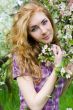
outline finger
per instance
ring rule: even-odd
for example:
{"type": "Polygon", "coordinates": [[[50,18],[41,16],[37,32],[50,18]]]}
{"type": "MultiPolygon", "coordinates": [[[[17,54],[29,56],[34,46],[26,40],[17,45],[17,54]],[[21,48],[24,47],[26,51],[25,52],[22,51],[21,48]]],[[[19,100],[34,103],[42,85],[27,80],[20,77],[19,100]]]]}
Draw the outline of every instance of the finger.
{"type": "Polygon", "coordinates": [[[60,47],[59,49],[57,45],[53,45],[52,48],[53,51],[55,55],[58,55],[60,51],[60,47]]]}
{"type": "Polygon", "coordinates": [[[55,56],[56,54],[56,48],[54,47],[53,46],[52,50],[54,54],[55,56]]]}
{"type": "Polygon", "coordinates": [[[62,51],[60,47],[58,46],[56,46],[56,50],[60,56],[61,54],[62,56],[62,51]]]}

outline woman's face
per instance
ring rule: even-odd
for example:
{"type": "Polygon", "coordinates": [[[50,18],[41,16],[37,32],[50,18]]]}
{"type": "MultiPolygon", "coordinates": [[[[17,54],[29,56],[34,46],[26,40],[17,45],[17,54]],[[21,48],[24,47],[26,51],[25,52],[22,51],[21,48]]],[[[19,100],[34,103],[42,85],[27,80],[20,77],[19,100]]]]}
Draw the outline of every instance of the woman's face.
{"type": "Polygon", "coordinates": [[[49,45],[52,41],[53,37],[53,29],[50,21],[46,15],[42,12],[35,12],[33,16],[31,17],[28,25],[29,33],[35,40],[39,42],[46,43],[46,44],[49,43],[49,45]]]}

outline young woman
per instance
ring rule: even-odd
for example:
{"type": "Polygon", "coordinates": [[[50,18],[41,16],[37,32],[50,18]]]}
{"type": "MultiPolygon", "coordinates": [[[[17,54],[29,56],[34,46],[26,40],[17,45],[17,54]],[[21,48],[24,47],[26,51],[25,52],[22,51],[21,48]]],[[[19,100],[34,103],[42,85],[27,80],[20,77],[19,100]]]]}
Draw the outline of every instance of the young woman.
{"type": "Polygon", "coordinates": [[[54,24],[50,14],[49,13],[47,9],[39,4],[35,3],[28,3],[26,4],[21,6],[21,7],[15,16],[11,34],[11,38],[13,45],[12,53],[13,59],[13,76],[15,80],[16,78],[20,91],[20,110],[59,110],[58,106],[59,104],[59,98],[62,92],[63,86],[64,88],[65,79],[63,78],[58,79],[56,75],[55,70],[56,66],[59,66],[62,60],[62,51],[59,45],[58,46],[58,41],[56,37],[56,34],[54,24]],[[48,64],[43,62],[42,63],[38,63],[38,56],[41,50],[40,42],[41,44],[41,42],[45,44],[52,44],[52,46],[51,48],[55,56],[54,65],[50,62],[48,64]],[[55,86],[56,80],[57,82],[57,86],[55,86]]]}

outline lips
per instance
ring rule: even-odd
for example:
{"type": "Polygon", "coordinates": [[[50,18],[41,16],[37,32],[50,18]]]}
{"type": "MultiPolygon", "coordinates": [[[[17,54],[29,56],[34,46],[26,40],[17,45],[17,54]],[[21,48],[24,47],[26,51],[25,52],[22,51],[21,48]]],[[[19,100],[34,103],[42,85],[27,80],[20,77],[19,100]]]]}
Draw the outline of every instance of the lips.
{"type": "Polygon", "coordinates": [[[47,36],[43,37],[44,40],[48,40],[49,38],[49,36],[47,36]]]}

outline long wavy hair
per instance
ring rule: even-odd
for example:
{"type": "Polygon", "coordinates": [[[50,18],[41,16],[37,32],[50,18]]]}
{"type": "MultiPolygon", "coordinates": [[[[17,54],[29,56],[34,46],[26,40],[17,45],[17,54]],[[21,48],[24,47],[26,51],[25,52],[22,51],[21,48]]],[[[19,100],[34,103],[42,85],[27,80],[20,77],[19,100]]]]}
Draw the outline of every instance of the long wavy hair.
{"type": "Polygon", "coordinates": [[[35,12],[39,11],[44,12],[46,16],[47,16],[51,23],[54,31],[53,39],[52,43],[58,44],[58,40],[56,36],[56,32],[54,24],[51,16],[47,9],[43,6],[41,4],[35,3],[32,2],[32,3],[23,4],[15,15],[14,17],[14,21],[11,32],[10,38],[13,46],[12,47],[12,54],[16,56],[16,61],[20,70],[21,76],[24,75],[25,75],[26,72],[33,77],[35,83],[41,82],[40,81],[42,76],[41,72],[40,65],[38,62],[37,58],[41,48],[40,47],[39,43],[32,38],[29,34],[28,29],[28,24],[31,17],[35,12]]]}

